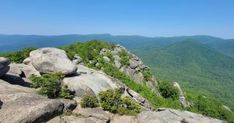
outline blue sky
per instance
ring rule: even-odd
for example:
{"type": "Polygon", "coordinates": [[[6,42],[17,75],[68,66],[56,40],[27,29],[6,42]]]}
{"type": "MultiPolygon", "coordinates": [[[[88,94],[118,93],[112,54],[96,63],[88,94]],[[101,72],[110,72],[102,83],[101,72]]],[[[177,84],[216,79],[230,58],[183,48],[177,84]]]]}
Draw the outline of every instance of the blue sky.
{"type": "Polygon", "coordinates": [[[140,35],[153,37],[156,36],[168,36],[191,35],[209,35],[226,38],[234,38],[234,0],[0,0],[0,34],[31,34],[48,35],[71,34],[94,34],[109,33],[115,35],[140,35]]]}

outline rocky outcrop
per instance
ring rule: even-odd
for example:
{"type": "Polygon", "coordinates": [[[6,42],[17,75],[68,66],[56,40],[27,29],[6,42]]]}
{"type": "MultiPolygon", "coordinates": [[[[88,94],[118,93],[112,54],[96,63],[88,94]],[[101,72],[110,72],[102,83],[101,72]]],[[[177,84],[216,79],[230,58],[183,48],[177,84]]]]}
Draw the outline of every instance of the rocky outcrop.
{"type": "Polygon", "coordinates": [[[123,72],[129,76],[135,81],[141,84],[145,84],[152,88],[154,88],[157,86],[157,82],[154,76],[149,76],[151,77],[145,75],[149,70],[149,68],[145,65],[143,64],[142,60],[135,55],[131,53],[125,48],[123,46],[117,45],[116,45],[113,50],[108,49],[104,48],[100,51],[99,55],[103,56],[103,58],[106,62],[110,63],[111,61],[107,54],[111,54],[113,57],[113,65],[120,69],[123,72]],[[120,55],[125,54],[128,59],[128,64],[122,64],[121,61],[123,56],[120,55]]]}
{"type": "MultiPolygon", "coordinates": [[[[76,56],[72,63],[66,55],[65,51],[55,48],[41,48],[30,53],[30,57],[24,60],[23,64],[10,64],[9,60],[0,57],[0,75],[2,79],[6,80],[7,76],[11,76],[22,79],[26,79],[33,75],[39,76],[44,73],[61,72],[67,75],[63,80],[62,83],[67,85],[69,89],[75,92],[75,97],[73,100],[61,99],[49,99],[43,96],[37,94],[35,89],[31,88],[23,87],[25,84],[19,84],[18,79],[15,80],[18,84],[0,80],[0,122],[3,123],[46,122],[53,123],[120,123],[124,122],[131,123],[166,123],[170,122],[181,123],[194,123],[198,122],[203,123],[221,123],[223,121],[206,117],[201,115],[186,111],[182,111],[170,109],[160,109],[157,111],[153,111],[153,109],[149,102],[139,94],[126,86],[118,80],[105,74],[104,72],[88,68],[82,64],[82,59],[78,56],[76,56]],[[105,111],[101,108],[81,108],[79,104],[79,98],[86,94],[96,96],[102,91],[109,89],[114,89],[116,88],[120,89],[123,97],[126,95],[142,106],[142,112],[136,116],[121,116],[105,111]],[[60,115],[63,111],[65,115],[60,115]],[[79,64],[77,66],[73,64],[79,64]]],[[[128,75],[137,82],[141,84],[146,84],[154,89],[157,83],[153,76],[146,76],[145,73],[148,72],[149,68],[143,64],[143,62],[136,56],[127,51],[124,47],[118,45],[111,51],[105,48],[101,50],[100,54],[105,61],[111,63],[128,75]],[[127,53],[129,60],[127,64],[122,64],[120,55],[123,50],[127,53]],[[111,53],[113,57],[108,57],[107,52],[111,53]]],[[[180,92],[180,102],[186,107],[187,103],[184,97],[184,94],[177,82],[173,85],[178,88],[180,92]]]]}
{"type": "Polygon", "coordinates": [[[72,62],[74,64],[84,64],[81,62],[83,62],[82,58],[78,55],[75,55],[74,57],[74,61],[73,59],[72,62]]]}
{"type": "Polygon", "coordinates": [[[110,122],[113,115],[113,114],[103,110],[102,108],[81,108],[80,105],[76,107],[77,108],[73,110],[69,116],[58,116],[54,118],[47,122],[48,123],[108,123],[110,122]]]}
{"type": "Polygon", "coordinates": [[[173,86],[177,88],[179,92],[179,100],[181,104],[183,107],[188,107],[192,105],[190,103],[186,101],[186,97],[185,97],[183,92],[180,86],[177,82],[173,82],[173,86]]]}
{"type": "Polygon", "coordinates": [[[223,108],[227,110],[228,111],[232,112],[232,111],[228,106],[224,105],[223,104],[223,108]]]}
{"type": "Polygon", "coordinates": [[[149,102],[139,94],[136,92],[126,87],[125,91],[125,95],[130,97],[136,102],[141,105],[144,110],[149,110],[153,109],[153,108],[149,102]]]}
{"type": "Polygon", "coordinates": [[[142,112],[137,116],[139,123],[226,123],[223,121],[219,120],[203,116],[203,115],[198,114],[187,111],[182,111],[170,109],[161,109],[161,111],[144,111],[142,112]]]}
{"type": "Polygon", "coordinates": [[[69,89],[76,92],[77,93],[75,93],[77,97],[80,97],[86,94],[97,95],[102,91],[109,89],[117,88],[118,86],[119,81],[109,77],[105,74],[103,72],[94,70],[89,68],[82,65],[78,65],[78,71],[76,72],[80,74],[78,76],[68,77],[64,78],[63,81],[64,84],[68,85],[69,89]]]}
{"type": "Polygon", "coordinates": [[[77,107],[72,113],[70,116],[58,116],[47,122],[48,123],[227,123],[224,121],[220,120],[211,118],[198,114],[187,111],[183,111],[171,109],[160,109],[157,111],[144,111],[139,114],[135,116],[129,116],[123,115],[123,116],[115,114],[114,114],[104,111],[100,108],[85,108],[77,107]]]}
{"type": "Polygon", "coordinates": [[[1,57],[0,58],[0,77],[4,75],[8,72],[9,68],[9,66],[7,66],[11,63],[10,62],[7,58],[1,57]]]}
{"type": "Polygon", "coordinates": [[[15,123],[36,122],[41,122],[46,121],[54,116],[58,115],[58,114],[62,113],[63,107],[63,103],[58,100],[52,100],[42,96],[38,95],[34,89],[24,87],[16,85],[12,85],[4,81],[0,80],[0,98],[3,104],[2,105],[0,111],[0,119],[1,123],[15,123]]]}
{"type": "Polygon", "coordinates": [[[31,83],[32,84],[30,79],[28,78],[32,75],[35,75],[40,76],[40,74],[31,64],[25,65],[26,64],[21,64],[11,63],[9,66],[9,71],[3,76],[0,78],[3,79],[5,81],[9,82],[9,83],[23,86],[27,87],[31,87],[31,83]]]}
{"type": "Polygon", "coordinates": [[[61,72],[62,73],[66,75],[70,75],[76,73],[77,68],[68,58],[65,51],[61,50],[62,49],[52,48],[42,48],[40,49],[35,50],[31,52],[30,53],[30,61],[35,68],[35,69],[41,73],[42,73],[61,72]]]}
{"type": "Polygon", "coordinates": [[[143,107],[143,108],[147,110],[152,109],[152,107],[148,101],[140,95],[123,84],[118,80],[107,75],[101,71],[94,70],[82,65],[78,65],[78,69],[79,68],[77,72],[79,75],[71,77],[66,77],[63,79],[63,83],[67,85],[70,90],[75,92],[75,97],[78,101],[82,96],[87,95],[91,95],[96,96],[102,91],[104,91],[108,89],[121,89],[122,91],[123,96],[128,96],[143,107]]]}
{"type": "Polygon", "coordinates": [[[77,102],[75,100],[65,99],[60,99],[60,103],[61,101],[64,105],[63,112],[69,112],[73,110],[77,107],[77,102]]]}

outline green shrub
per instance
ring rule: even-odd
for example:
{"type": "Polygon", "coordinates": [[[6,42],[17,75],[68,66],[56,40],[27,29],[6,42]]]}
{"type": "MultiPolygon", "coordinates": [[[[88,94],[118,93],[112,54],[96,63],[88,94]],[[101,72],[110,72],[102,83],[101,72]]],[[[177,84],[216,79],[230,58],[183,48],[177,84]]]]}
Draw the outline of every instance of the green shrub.
{"type": "Polygon", "coordinates": [[[150,81],[152,80],[153,75],[151,71],[149,70],[151,69],[146,69],[143,71],[143,75],[145,79],[145,80],[150,81]]]}
{"type": "Polygon", "coordinates": [[[68,90],[67,86],[63,85],[61,88],[61,79],[65,76],[61,73],[53,73],[49,74],[45,74],[40,77],[33,75],[30,78],[30,79],[32,82],[34,88],[38,88],[39,93],[43,95],[45,95],[49,98],[53,98],[60,97],[69,98],[71,97],[70,93],[71,94],[68,90]]]}
{"type": "Polygon", "coordinates": [[[117,90],[113,90],[109,89],[109,90],[101,92],[99,95],[101,107],[105,110],[109,111],[113,113],[117,113],[121,115],[127,114],[128,115],[134,115],[140,112],[141,109],[140,106],[128,97],[121,98],[121,95],[120,90],[116,89],[117,90]]]}
{"type": "Polygon", "coordinates": [[[25,48],[20,51],[14,52],[5,53],[1,53],[0,56],[3,57],[9,58],[10,61],[17,63],[22,63],[24,59],[27,59],[25,58],[29,57],[29,53],[33,50],[35,50],[35,48],[25,48]]]}
{"type": "Polygon", "coordinates": [[[108,50],[105,54],[105,56],[106,56],[111,59],[109,60],[112,62],[114,62],[114,58],[111,52],[109,51],[108,50]]]}
{"type": "Polygon", "coordinates": [[[67,99],[72,99],[73,95],[73,93],[69,90],[67,85],[63,84],[62,85],[61,90],[60,97],[67,99]]]}
{"type": "Polygon", "coordinates": [[[130,64],[129,61],[129,57],[128,56],[124,56],[120,58],[122,59],[120,61],[121,65],[125,66],[124,65],[128,66],[130,64]]]}
{"type": "Polygon", "coordinates": [[[63,49],[67,52],[68,57],[71,59],[73,59],[75,54],[78,54],[82,59],[85,64],[88,64],[90,60],[95,60],[97,56],[99,56],[100,51],[104,48],[109,49],[113,49],[114,45],[111,43],[104,42],[96,40],[91,40],[93,41],[90,41],[83,43],[78,42],[70,45],[69,46],[65,46],[63,49]]]}
{"type": "Polygon", "coordinates": [[[121,92],[120,94],[119,90],[113,90],[109,89],[109,90],[101,92],[100,92],[99,96],[101,107],[105,110],[109,111],[113,113],[117,113],[117,111],[118,107],[121,102],[121,92]]]}
{"type": "Polygon", "coordinates": [[[230,123],[234,123],[234,114],[223,107],[222,103],[218,102],[217,100],[211,99],[211,98],[199,95],[193,96],[195,95],[189,94],[189,96],[187,96],[188,100],[191,100],[189,101],[193,102],[193,106],[188,108],[187,110],[191,110],[189,111],[200,113],[207,116],[213,117],[224,120],[228,121],[230,123]]]}
{"type": "Polygon", "coordinates": [[[122,50],[119,54],[119,55],[121,59],[120,61],[121,65],[129,65],[130,64],[129,61],[129,57],[128,53],[124,50],[122,50]]]}
{"type": "Polygon", "coordinates": [[[98,99],[97,100],[96,96],[84,95],[81,100],[81,107],[86,108],[94,108],[99,106],[98,99]]]}
{"type": "Polygon", "coordinates": [[[159,82],[159,90],[161,95],[165,98],[167,98],[178,99],[179,93],[178,89],[175,87],[174,87],[172,83],[164,81],[160,81],[162,82],[159,82]]]}
{"type": "Polygon", "coordinates": [[[132,99],[128,97],[126,97],[122,98],[122,100],[123,106],[121,107],[125,107],[123,109],[125,108],[125,110],[121,110],[122,111],[118,110],[119,114],[127,114],[134,115],[138,113],[140,113],[141,109],[139,105],[135,103],[132,99]]]}

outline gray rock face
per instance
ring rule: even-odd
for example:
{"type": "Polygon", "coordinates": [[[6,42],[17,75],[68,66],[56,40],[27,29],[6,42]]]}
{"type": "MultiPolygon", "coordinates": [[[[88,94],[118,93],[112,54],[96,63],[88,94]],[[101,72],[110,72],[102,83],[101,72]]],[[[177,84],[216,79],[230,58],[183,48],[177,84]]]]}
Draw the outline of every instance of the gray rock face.
{"type": "Polygon", "coordinates": [[[121,58],[117,55],[112,56],[114,57],[114,65],[118,68],[122,67],[121,66],[121,61],[120,63],[121,58]]]}
{"type": "Polygon", "coordinates": [[[23,123],[28,122],[26,123],[33,122],[41,122],[46,121],[54,116],[58,115],[58,114],[62,113],[63,107],[63,103],[62,103],[58,100],[51,100],[39,95],[37,95],[34,89],[32,89],[16,85],[12,85],[4,81],[0,80],[0,98],[3,104],[2,104],[0,112],[0,119],[1,123],[23,123]]]}
{"type": "Polygon", "coordinates": [[[66,75],[70,75],[71,74],[76,73],[77,68],[68,58],[65,51],[61,50],[62,49],[52,48],[42,48],[40,49],[35,50],[31,52],[30,53],[30,57],[32,65],[41,73],[42,73],[61,72],[66,75]]]}
{"type": "Polygon", "coordinates": [[[142,106],[142,108],[145,108],[143,109],[148,110],[153,109],[153,108],[148,101],[139,94],[136,92],[130,89],[126,88],[125,92],[127,93],[124,95],[129,96],[134,100],[136,101],[134,102],[136,102],[142,106]]]}
{"type": "Polygon", "coordinates": [[[110,123],[138,123],[138,121],[135,116],[123,116],[115,115],[111,121],[110,123]]]}
{"type": "Polygon", "coordinates": [[[115,114],[110,113],[100,108],[83,108],[77,107],[74,111],[73,109],[72,115],[68,116],[59,116],[54,118],[47,123],[227,123],[224,121],[203,116],[203,115],[192,113],[193,112],[184,111],[169,109],[160,109],[160,111],[144,111],[139,114],[136,116],[128,116],[124,115],[122,116],[115,114]]]}
{"type": "Polygon", "coordinates": [[[83,60],[82,59],[79,55],[75,55],[74,58],[76,59],[72,60],[72,61],[73,64],[78,65],[76,64],[81,64],[83,60]]]}
{"type": "Polygon", "coordinates": [[[103,56],[103,58],[106,62],[110,62],[110,58],[106,57],[108,56],[103,56]]]}
{"type": "Polygon", "coordinates": [[[186,99],[182,90],[180,86],[177,82],[173,82],[174,87],[176,87],[179,91],[179,100],[182,106],[185,107],[189,107],[190,105],[190,103],[186,101],[186,99]]]}
{"type": "Polygon", "coordinates": [[[10,63],[10,62],[7,58],[1,57],[0,58],[0,77],[6,74],[8,71],[10,67],[8,66],[10,63]]]}
{"type": "Polygon", "coordinates": [[[228,111],[232,112],[232,111],[228,106],[224,105],[223,104],[223,108],[227,110],[228,111]]]}
{"type": "Polygon", "coordinates": [[[28,58],[24,59],[23,64],[27,64],[25,65],[31,64],[31,60],[28,56],[28,58]]]}
{"type": "Polygon", "coordinates": [[[28,78],[32,75],[41,76],[39,71],[38,71],[30,64],[27,65],[23,64],[17,64],[16,66],[23,72],[26,78],[28,78]]]}
{"type": "Polygon", "coordinates": [[[64,109],[63,110],[64,112],[71,111],[75,109],[77,105],[77,102],[74,100],[64,99],[60,99],[60,100],[64,105],[64,109]]]}
{"type": "Polygon", "coordinates": [[[145,111],[141,112],[138,116],[137,115],[139,123],[224,123],[224,121],[203,116],[204,115],[197,114],[190,112],[186,111],[182,111],[170,109],[165,109],[162,111],[145,111]]]}
{"type": "Polygon", "coordinates": [[[87,93],[93,95],[93,94],[97,95],[102,91],[106,91],[104,90],[116,88],[118,87],[117,80],[113,80],[115,79],[109,77],[105,74],[102,72],[91,69],[86,67],[82,65],[78,65],[78,68],[81,68],[81,70],[79,69],[77,73],[80,73],[80,75],[72,77],[68,77],[64,78],[63,83],[67,85],[68,85],[69,89],[74,91],[76,92],[76,96],[80,97],[87,93]]]}
{"type": "Polygon", "coordinates": [[[143,62],[139,61],[139,59],[130,59],[129,63],[130,61],[130,68],[134,69],[141,65],[142,63],[143,62]]]}
{"type": "Polygon", "coordinates": [[[0,99],[0,110],[1,108],[1,107],[3,103],[0,99]]]}
{"type": "Polygon", "coordinates": [[[143,107],[146,109],[151,109],[151,106],[146,99],[145,99],[137,93],[131,90],[126,87],[118,80],[108,76],[104,73],[103,72],[94,70],[89,68],[82,65],[78,65],[78,71],[76,72],[80,74],[77,76],[71,77],[67,77],[63,79],[63,83],[67,85],[70,90],[75,92],[76,99],[78,100],[84,95],[91,95],[95,96],[99,94],[102,91],[104,91],[108,89],[113,89],[118,88],[122,90],[123,90],[124,97],[125,96],[129,96],[143,107]]]}
{"type": "Polygon", "coordinates": [[[71,115],[72,116],[68,116],[56,117],[47,122],[48,123],[107,123],[102,121],[101,121],[95,118],[91,117],[86,118],[82,117],[78,117],[71,115]]]}
{"type": "Polygon", "coordinates": [[[118,68],[123,72],[133,79],[135,81],[141,84],[145,84],[153,89],[154,89],[155,86],[157,86],[157,82],[155,78],[153,76],[150,78],[145,78],[144,74],[145,72],[145,70],[150,69],[145,65],[143,64],[142,60],[135,55],[131,53],[125,48],[123,46],[117,45],[116,45],[113,50],[108,49],[104,48],[101,50],[99,54],[102,55],[105,61],[110,62],[110,61],[107,56],[104,55],[108,52],[110,52],[114,59],[112,64],[118,68]],[[126,52],[129,58],[129,65],[127,65],[121,64],[121,59],[120,57],[122,52],[126,52]]]}
{"type": "Polygon", "coordinates": [[[12,63],[9,65],[10,68],[8,72],[6,73],[9,75],[19,76],[18,77],[22,74],[22,72],[19,67],[18,64],[12,63]]]}
{"type": "Polygon", "coordinates": [[[102,109],[98,107],[99,108],[83,108],[80,107],[76,108],[74,111],[73,109],[73,113],[78,114],[82,115],[81,116],[86,118],[91,117],[95,118],[101,121],[106,122],[110,121],[110,120],[112,116],[112,114],[108,112],[107,112],[102,109]]]}

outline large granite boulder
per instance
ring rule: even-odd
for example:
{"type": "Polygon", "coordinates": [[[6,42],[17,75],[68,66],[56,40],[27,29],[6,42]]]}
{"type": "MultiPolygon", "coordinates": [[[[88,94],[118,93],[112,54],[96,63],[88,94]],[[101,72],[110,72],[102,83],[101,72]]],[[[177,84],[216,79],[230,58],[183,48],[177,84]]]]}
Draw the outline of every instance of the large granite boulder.
{"type": "Polygon", "coordinates": [[[119,81],[115,79],[108,76],[102,72],[91,69],[82,65],[78,65],[79,70],[76,72],[80,74],[81,75],[71,77],[67,77],[63,79],[63,83],[67,85],[70,90],[75,91],[75,95],[78,97],[80,97],[86,94],[97,95],[102,91],[104,91],[108,89],[118,88],[118,83],[120,83],[119,81]]]}
{"type": "Polygon", "coordinates": [[[8,71],[10,67],[8,66],[10,63],[10,62],[7,58],[1,57],[0,58],[0,77],[6,74],[8,71]]]}
{"type": "Polygon", "coordinates": [[[54,48],[42,48],[35,50],[31,52],[30,53],[30,61],[35,68],[41,73],[42,73],[61,72],[66,75],[68,75],[76,73],[77,67],[71,62],[67,56],[65,51],[60,49],[54,48]]]}
{"type": "Polygon", "coordinates": [[[138,116],[137,115],[139,123],[225,123],[225,122],[220,120],[207,117],[204,116],[199,114],[194,113],[187,111],[183,111],[171,109],[164,109],[160,111],[145,111],[141,112],[138,116]]]}
{"type": "Polygon", "coordinates": [[[52,100],[42,96],[38,95],[34,89],[24,87],[16,85],[12,85],[7,82],[0,80],[0,98],[2,103],[0,111],[0,122],[3,123],[24,123],[39,122],[43,122],[63,112],[63,103],[58,100],[52,100]]]}

